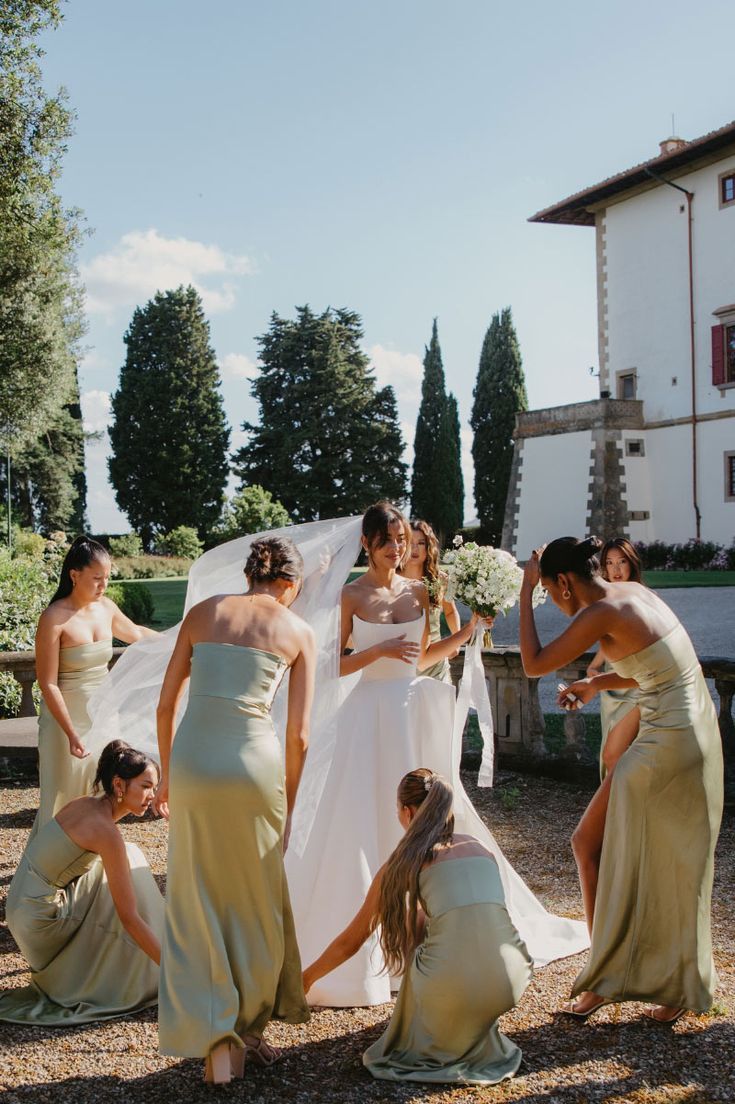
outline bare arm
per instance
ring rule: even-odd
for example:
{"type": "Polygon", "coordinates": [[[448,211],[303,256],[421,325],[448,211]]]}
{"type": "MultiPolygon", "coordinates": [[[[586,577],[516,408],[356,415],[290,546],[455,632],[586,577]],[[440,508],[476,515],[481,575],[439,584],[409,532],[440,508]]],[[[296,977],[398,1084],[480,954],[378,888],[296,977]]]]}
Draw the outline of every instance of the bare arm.
{"type": "Polygon", "coordinates": [[[159,635],[155,630],[135,624],[122,612],[115,602],[105,597],[105,601],[111,608],[112,617],[111,621],[112,635],[117,639],[129,643],[134,643],[146,636],[154,636],[159,635]]]}
{"type": "Polygon", "coordinates": [[[191,669],[192,644],[190,630],[190,613],[182,623],[173,652],[166,671],[157,708],[157,729],[159,753],[161,766],[161,777],[153,805],[155,812],[168,818],[169,767],[171,750],[174,738],[174,727],[177,708],[186,682],[190,675],[191,669]]]}
{"type": "Polygon", "coordinates": [[[118,829],[113,826],[102,835],[99,848],[99,853],[103,863],[111,895],[118,915],[125,930],[138,945],[156,964],[160,964],[160,944],[154,932],[139,913],[131,873],[124,841],[118,829]]]}
{"type": "Polygon", "coordinates": [[[626,679],[612,671],[579,680],[568,685],[559,694],[557,700],[559,705],[564,705],[564,701],[571,693],[585,705],[599,692],[610,690],[625,690],[638,688],[638,683],[632,679],[626,679]]]}
{"type": "Polygon", "coordinates": [[[285,746],[285,778],[287,809],[287,817],[284,838],[284,852],[287,847],[293,810],[308,748],[310,716],[313,701],[316,663],[316,649],[314,633],[305,625],[302,649],[292,666],[290,674],[285,746]]]}
{"type": "Polygon", "coordinates": [[[375,927],[384,866],[380,868],[372,882],[362,906],[347,927],[337,936],[314,962],[305,969],[303,977],[305,993],[320,978],[331,972],[354,955],[367,939],[375,927]]]}
{"type": "Polygon", "coordinates": [[[442,599],[442,608],[446,622],[451,634],[458,632],[461,626],[459,614],[455,602],[442,599]]]}
{"type": "Polygon", "coordinates": [[[532,593],[535,585],[525,574],[520,596],[520,648],[525,673],[530,677],[539,677],[557,670],[572,662],[592,647],[608,630],[605,607],[599,602],[588,607],[576,616],[569,626],[557,639],[542,647],[536,629],[532,603],[532,593]]]}
{"type": "Polygon", "coordinates": [[[601,672],[605,662],[605,656],[603,648],[600,645],[593,659],[588,666],[586,672],[589,677],[593,677],[601,672]]]}
{"type": "Polygon", "coordinates": [[[35,639],[35,652],[36,674],[45,703],[50,713],[67,737],[71,754],[78,758],[84,758],[89,755],[76,731],[58,683],[58,675],[61,628],[53,623],[52,618],[44,614],[40,618],[35,639]]]}
{"type": "Polygon", "coordinates": [[[425,637],[425,644],[420,655],[418,663],[418,670],[423,670],[446,658],[451,658],[456,655],[460,647],[468,642],[479,619],[477,614],[473,613],[468,622],[456,632],[451,635],[433,643],[428,643],[428,631],[425,637]]]}

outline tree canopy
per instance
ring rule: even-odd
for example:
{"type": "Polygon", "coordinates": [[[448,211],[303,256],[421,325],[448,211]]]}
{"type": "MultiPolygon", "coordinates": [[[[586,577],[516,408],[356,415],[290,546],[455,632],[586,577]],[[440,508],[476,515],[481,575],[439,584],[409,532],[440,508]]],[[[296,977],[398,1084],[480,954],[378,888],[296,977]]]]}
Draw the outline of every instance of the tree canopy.
{"type": "Polygon", "coordinates": [[[446,393],[444,372],[436,318],[434,319],[430,343],[425,350],[421,400],[416,426],[411,491],[411,508],[413,517],[422,518],[430,523],[441,540],[448,541],[463,524],[463,480],[461,468],[460,433],[457,402],[454,396],[446,393]]]}
{"type": "Polygon", "coordinates": [[[528,405],[521,354],[509,306],[493,316],[483,342],[475,387],[471,423],[474,434],[472,450],[475,472],[475,502],[484,538],[496,546],[500,544],[513,455],[513,438],[516,414],[527,409],[528,405]]]}
{"type": "Polygon", "coordinates": [[[168,533],[181,525],[192,526],[205,539],[220,517],[228,467],[229,430],[220,393],[219,372],[199,294],[192,286],[158,293],[144,307],[136,309],[124,340],[127,347],[126,361],[121,370],[119,387],[112,399],[110,476],[118,504],[148,548],[157,533],[168,533]]]}
{"type": "Polygon", "coordinates": [[[259,405],[259,424],[244,423],[243,428],[250,438],[234,457],[234,468],[245,484],[258,484],[273,494],[296,522],[359,513],[378,498],[402,499],[406,489],[406,467],[402,460],[403,441],[392,387],[378,388],[368,359],[361,347],[363,332],[359,315],[347,309],[328,309],[319,315],[303,305],[292,321],[273,313],[268,332],[259,338],[260,354],[259,373],[250,387],[259,405]]]}

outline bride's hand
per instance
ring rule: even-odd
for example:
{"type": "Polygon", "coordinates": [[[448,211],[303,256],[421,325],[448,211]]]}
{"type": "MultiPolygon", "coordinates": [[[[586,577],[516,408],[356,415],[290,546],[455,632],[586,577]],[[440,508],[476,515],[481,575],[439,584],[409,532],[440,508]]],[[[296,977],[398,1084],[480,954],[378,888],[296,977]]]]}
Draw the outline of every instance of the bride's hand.
{"type": "Polygon", "coordinates": [[[546,545],[545,544],[533,550],[532,554],[526,562],[523,573],[524,577],[523,582],[529,585],[532,590],[540,582],[540,559],[546,545]]]}
{"type": "Polygon", "coordinates": [[[420,648],[418,643],[406,639],[406,633],[401,635],[387,640],[380,645],[380,657],[400,660],[408,664],[415,663],[418,659],[420,648]]]}

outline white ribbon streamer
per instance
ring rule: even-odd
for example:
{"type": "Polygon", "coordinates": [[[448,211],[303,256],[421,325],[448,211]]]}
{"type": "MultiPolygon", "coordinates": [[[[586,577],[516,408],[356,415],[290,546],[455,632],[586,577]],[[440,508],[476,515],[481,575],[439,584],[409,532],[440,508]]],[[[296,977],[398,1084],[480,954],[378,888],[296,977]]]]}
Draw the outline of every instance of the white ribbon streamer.
{"type": "Polygon", "coordinates": [[[465,649],[463,670],[456,703],[453,742],[456,756],[461,756],[462,738],[470,707],[476,710],[483,745],[481,761],[477,782],[479,787],[492,788],[494,779],[494,727],[492,711],[482,657],[483,630],[475,632],[465,649]]]}

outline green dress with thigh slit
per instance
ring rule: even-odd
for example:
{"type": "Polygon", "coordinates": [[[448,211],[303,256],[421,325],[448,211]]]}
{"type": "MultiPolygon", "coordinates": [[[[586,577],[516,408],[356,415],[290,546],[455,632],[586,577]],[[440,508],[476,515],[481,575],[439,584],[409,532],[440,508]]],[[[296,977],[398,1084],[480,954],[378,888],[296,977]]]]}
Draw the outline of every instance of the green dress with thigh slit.
{"type": "Polygon", "coordinates": [[[498,1030],[498,1017],[516,1005],[532,977],[532,961],[507,912],[497,863],[489,855],[438,860],[420,872],[420,896],[427,917],[425,935],[404,975],[393,1014],[384,1034],[364,1053],[363,1062],[374,1077],[394,1081],[464,1084],[495,1084],[516,1074],[522,1055],[520,1048],[498,1030]]]}
{"type": "Polygon", "coordinates": [[[270,707],[287,665],[282,658],[258,649],[211,642],[194,645],[188,705],[173,742],[170,770],[170,826],[165,933],[163,939],[159,1007],[159,1041],[162,1054],[202,1058],[224,1040],[239,1045],[244,1034],[260,1036],[272,1017],[299,1024],[310,1018],[302,987],[301,968],[283,863],[283,833],[286,813],[283,756],[270,715],[270,707]]]}
{"type": "Polygon", "coordinates": [[[703,1012],[711,1006],[716,979],[712,956],[710,915],[715,851],[723,807],[723,759],[716,713],[696,655],[684,627],[679,626],[648,647],[611,665],[621,677],[635,679],[640,688],[637,702],[641,715],[639,735],[618,761],[613,775],[602,849],[590,953],[587,964],[575,983],[573,994],[588,990],[614,1001],[644,1000],[703,1012]]]}
{"type": "MultiPolygon", "coordinates": [[[[157,1003],[158,967],[124,929],[117,913],[99,854],[80,849],[53,818],[30,839],[8,891],[6,914],[9,929],[31,969],[31,985],[0,992],[0,1020],[58,1027],[123,1016],[157,1003]]],[[[159,938],[162,934],[164,902],[141,850],[129,842],[126,846],[138,911],[159,938]]]]}
{"type": "MultiPolygon", "coordinates": [[[[40,797],[39,808],[33,829],[35,833],[55,816],[57,812],[72,800],[91,793],[96,767],[95,757],[91,755],[81,759],[71,755],[67,736],[51,714],[46,704],[42,701],[38,721],[39,772],[40,797]]],[[[82,740],[91,726],[87,705],[91,694],[107,676],[109,663],[112,657],[112,638],[59,650],[58,684],[76,731],[82,740]]]]}

